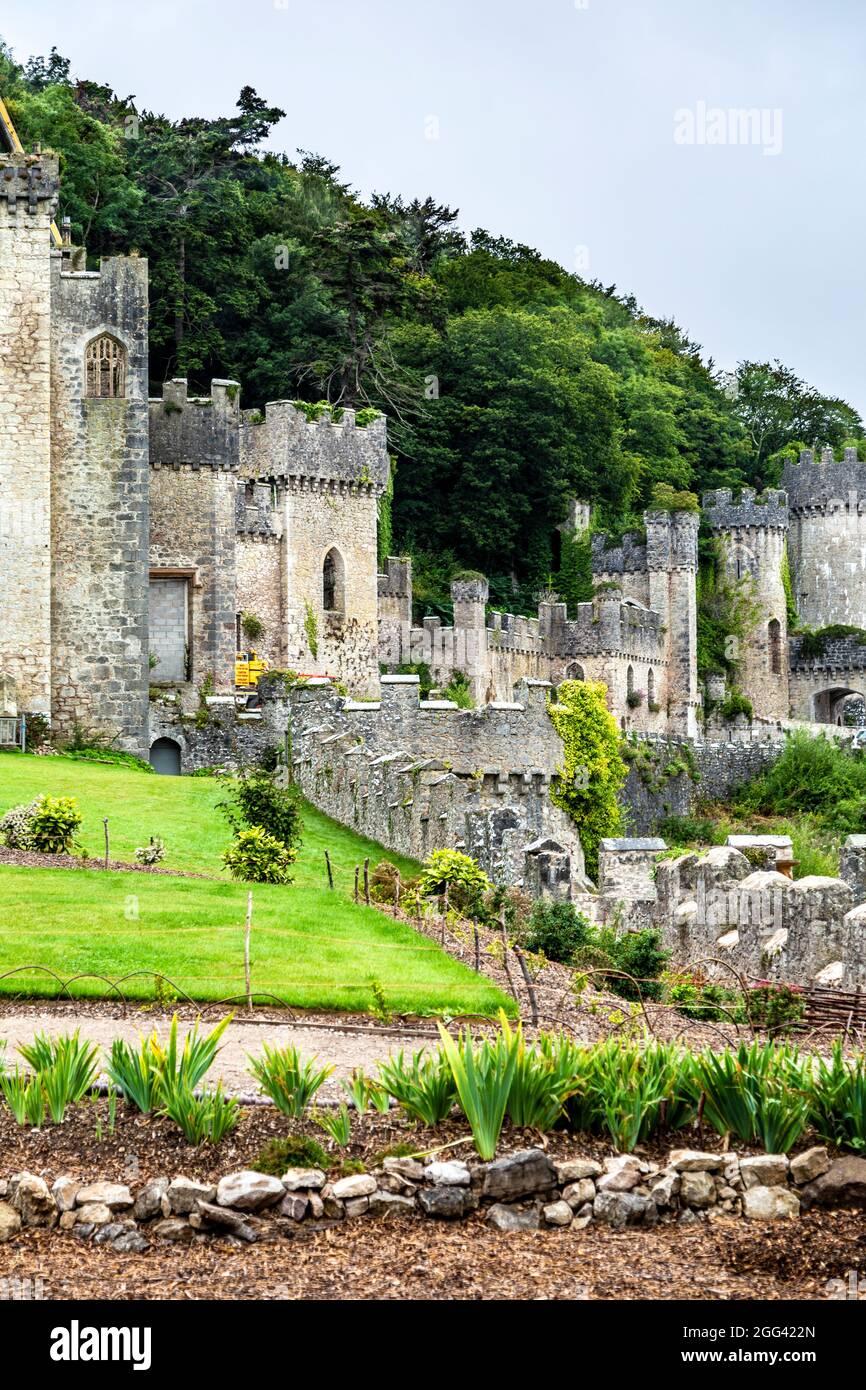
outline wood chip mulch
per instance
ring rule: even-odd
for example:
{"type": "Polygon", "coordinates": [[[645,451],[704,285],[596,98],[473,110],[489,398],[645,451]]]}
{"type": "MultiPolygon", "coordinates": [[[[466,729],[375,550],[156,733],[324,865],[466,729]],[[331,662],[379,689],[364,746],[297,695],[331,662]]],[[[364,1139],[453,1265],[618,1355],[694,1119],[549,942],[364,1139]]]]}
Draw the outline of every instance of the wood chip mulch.
{"type": "Polygon", "coordinates": [[[26,1230],[0,1250],[0,1274],[9,1279],[41,1279],[43,1298],[111,1300],[499,1300],[818,1300],[828,1298],[827,1282],[864,1266],[866,1238],[862,1213],[810,1213],[783,1230],[753,1229],[733,1219],[687,1227],[670,1226],[614,1232],[602,1227],[503,1234],[485,1227],[480,1216],[459,1224],[398,1218],[347,1221],[318,1231],[301,1227],[293,1237],[241,1249],[220,1240],[180,1247],[157,1241],[141,1255],[124,1255],[42,1230],[26,1230]]]}

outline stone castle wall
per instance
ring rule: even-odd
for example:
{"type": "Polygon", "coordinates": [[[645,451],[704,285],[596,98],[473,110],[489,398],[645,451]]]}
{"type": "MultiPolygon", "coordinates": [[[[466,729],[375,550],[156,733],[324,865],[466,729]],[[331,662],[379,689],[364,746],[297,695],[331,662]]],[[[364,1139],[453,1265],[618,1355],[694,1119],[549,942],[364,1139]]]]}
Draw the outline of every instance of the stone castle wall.
{"type": "MultiPolygon", "coordinates": [[[[162,399],[150,402],[151,447],[150,570],[152,578],[186,584],[188,648],[184,681],[179,683],[186,706],[195,705],[202,682],[211,677],[216,693],[233,691],[236,641],[236,520],[238,476],[238,390],[235,383],[214,381],[209,398],[187,398],[186,382],[167,382],[162,399]]],[[[158,664],[150,675],[153,683],[159,685],[162,673],[158,664]]]]}
{"type": "Polygon", "coordinates": [[[0,156],[0,424],[3,436],[0,465],[0,591],[4,596],[0,635],[0,672],[14,683],[19,709],[50,715],[51,702],[51,556],[50,321],[51,295],[49,229],[58,187],[56,157],[0,156]]]}
{"type": "MultiPolygon", "coordinates": [[[[266,719],[275,730],[282,726],[284,708],[290,724],[293,776],[305,795],[325,813],[390,849],[422,861],[434,848],[454,848],[471,855],[496,882],[534,888],[544,879],[557,896],[578,896],[587,889],[581,845],[568,818],[549,800],[550,776],[529,765],[479,768],[467,773],[450,759],[430,755],[431,743],[454,751],[461,741],[460,734],[449,735],[440,720],[436,726],[437,739],[424,741],[428,751],[419,758],[410,752],[415,730],[399,716],[405,702],[398,699],[391,710],[361,712],[323,681],[294,688],[281,701],[277,676],[264,684],[266,719]]],[[[490,747],[514,756],[522,747],[519,737],[510,740],[501,735],[490,747]]],[[[533,725],[535,710],[515,709],[508,714],[514,724],[533,725]]],[[[452,710],[449,717],[459,723],[460,711],[452,710]]],[[[412,693],[417,705],[417,682],[412,693]]]]}
{"type": "Polygon", "coordinates": [[[52,725],[62,736],[70,733],[76,720],[89,727],[99,726],[117,737],[119,746],[138,752],[144,750],[148,696],[148,578],[146,566],[149,494],[147,381],[148,341],[147,262],[134,257],[105,259],[99,272],[68,271],[61,252],[52,253],[52,496],[51,519],[52,577],[52,725]],[[89,342],[106,333],[121,345],[126,359],[124,395],[117,397],[86,396],[85,353],[89,342]]]}

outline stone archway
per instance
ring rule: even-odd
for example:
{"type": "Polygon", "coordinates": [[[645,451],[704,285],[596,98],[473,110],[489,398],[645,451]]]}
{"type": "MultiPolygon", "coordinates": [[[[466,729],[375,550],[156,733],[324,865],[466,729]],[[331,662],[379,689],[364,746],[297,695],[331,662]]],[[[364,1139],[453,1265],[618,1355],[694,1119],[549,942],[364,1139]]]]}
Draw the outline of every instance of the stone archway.
{"type": "Polygon", "coordinates": [[[843,686],[832,686],[814,693],[812,697],[812,716],[815,722],[830,724],[845,727],[855,727],[857,722],[852,716],[857,702],[866,703],[866,692],[843,686]]]}
{"type": "Polygon", "coordinates": [[[176,776],[181,774],[181,749],[179,744],[173,739],[162,737],[155,740],[150,749],[149,760],[154,769],[158,774],[176,776]]]}

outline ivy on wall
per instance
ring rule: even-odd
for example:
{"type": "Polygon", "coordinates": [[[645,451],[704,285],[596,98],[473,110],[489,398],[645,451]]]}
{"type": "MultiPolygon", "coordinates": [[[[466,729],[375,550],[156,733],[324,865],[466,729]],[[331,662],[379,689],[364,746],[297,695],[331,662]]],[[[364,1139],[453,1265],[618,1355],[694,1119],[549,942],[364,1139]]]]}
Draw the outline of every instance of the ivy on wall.
{"type": "Polygon", "coordinates": [[[606,686],[600,682],[566,681],[559,686],[556,698],[548,707],[549,716],[563,743],[563,762],[551,793],[551,800],[567,813],[576,826],[590,874],[597,874],[599,842],[606,836],[617,834],[622,824],[617,795],[627,775],[627,768],[621,754],[619,732],[614,718],[606,707],[606,686]]]}

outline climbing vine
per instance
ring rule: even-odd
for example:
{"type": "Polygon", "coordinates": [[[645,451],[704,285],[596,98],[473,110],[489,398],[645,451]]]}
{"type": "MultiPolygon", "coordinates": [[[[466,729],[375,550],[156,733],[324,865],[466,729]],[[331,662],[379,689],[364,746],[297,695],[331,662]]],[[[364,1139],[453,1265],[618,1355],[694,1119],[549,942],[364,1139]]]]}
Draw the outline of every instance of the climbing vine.
{"type": "Polygon", "coordinates": [[[318,655],[318,622],[316,614],[309,600],[305,600],[304,630],[309,650],[314,660],[318,655]]]}
{"type": "Polygon", "coordinates": [[[606,706],[606,687],[600,682],[566,681],[559,686],[555,702],[548,705],[549,716],[563,743],[563,762],[551,795],[552,800],[568,814],[576,826],[583,848],[588,870],[592,874],[597,872],[598,850],[601,839],[618,831],[622,822],[617,795],[627,775],[627,768],[621,754],[619,733],[614,719],[606,706]]]}

